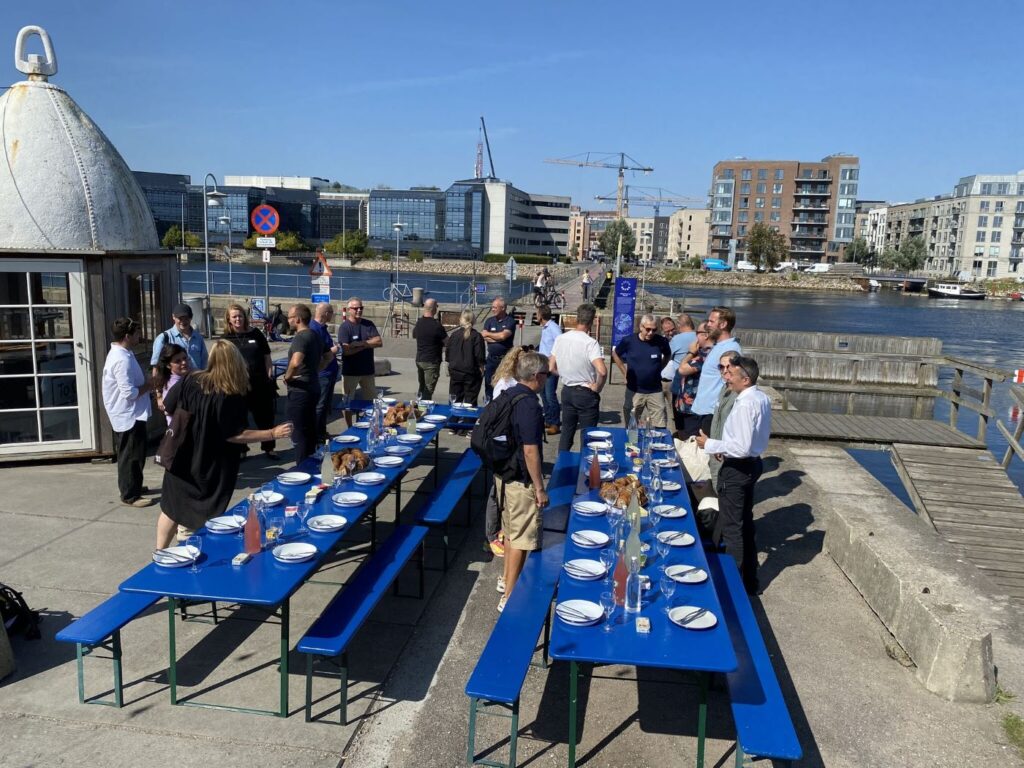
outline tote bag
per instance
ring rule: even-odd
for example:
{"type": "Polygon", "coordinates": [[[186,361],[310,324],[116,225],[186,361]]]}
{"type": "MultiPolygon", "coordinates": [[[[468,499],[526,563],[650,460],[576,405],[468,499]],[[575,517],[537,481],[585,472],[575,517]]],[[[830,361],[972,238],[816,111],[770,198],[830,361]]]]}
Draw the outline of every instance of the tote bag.
{"type": "Polygon", "coordinates": [[[680,458],[690,482],[694,482],[710,479],[709,457],[697,444],[695,437],[691,437],[684,441],[678,438],[674,440],[676,451],[680,458]]]}
{"type": "MultiPolygon", "coordinates": [[[[190,426],[193,414],[187,409],[186,402],[187,389],[183,389],[177,407],[172,415],[170,424],[160,441],[156,455],[156,462],[166,470],[170,469],[179,453],[187,454],[187,446],[191,444],[191,435],[190,426]]],[[[187,377],[178,385],[182,387],[194,386],[190,378],[187,377]]]]}

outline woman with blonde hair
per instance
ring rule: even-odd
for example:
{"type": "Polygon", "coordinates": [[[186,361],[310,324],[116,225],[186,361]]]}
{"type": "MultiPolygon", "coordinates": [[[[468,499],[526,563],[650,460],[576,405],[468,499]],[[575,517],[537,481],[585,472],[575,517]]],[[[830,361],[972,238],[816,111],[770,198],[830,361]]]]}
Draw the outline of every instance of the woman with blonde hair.
{"type": "MultiPolygon", "coordinates": [[[[269,344],[262,331],[250,327],[246,310],[239,303],[228,304],[225,314],[226,329],[222,338],[236,346],[241,354],[247,369],[250,388],[245,397],[247,408],[258,430],[272,428],[274,418],[276,391],[272,376],[273,366],[269,344]]],[[[275,451],[275,441],[269,440],[261,442],[261,448],[269,460],[275,460],[279,458],[275,451]]],[[[243,447],[243,455],[248,452],[248,447],[243,447]]]]}
{"type": "Polygon", "coordinates": [[[220,340],[211,347],[207,368],[185,377],[167,393],[163,403],[169,417],[180,407],[191,415],[188,427],[189,434],[179,448],[171,465],[165,468],[160,511],[157,528],[157,549],[170,546],[177,527],[182,527],[182,533],[202,527],[208,520],[224,513],[235,489],[240,461],[240,448],[243,444],[285,438],[291,435],[291,425],[287,423],[268,429],[248,430],[245,397],[250,388],[249,377],[242,355],[232,343],[220,340]]]}
{"type": "Polygon", "coordinates": [[[516,384],[516,365],[521,355],[526,352],[533,351],[533,345],[527,345],[512,348],[502,359],[493,376],[491,383],[493,390],[493,399],[495,399],[503,392],[516,384]]]}
{"type": "Polygon", "coordinates": [[[450,379],[449,390],[451,402],[464,402],[476,406],[483,378],[486,356],[485,345],[482,335],[473,328],[474,312],[465,309],[460,316],[460,329],[454,331],[449,335],[445,345],[445,353],[450,379]]]}

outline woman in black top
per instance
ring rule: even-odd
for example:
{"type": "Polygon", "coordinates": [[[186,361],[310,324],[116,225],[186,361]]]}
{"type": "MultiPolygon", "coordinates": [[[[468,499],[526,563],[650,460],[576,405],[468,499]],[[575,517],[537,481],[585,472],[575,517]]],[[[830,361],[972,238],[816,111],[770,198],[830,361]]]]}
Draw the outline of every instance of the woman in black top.
{"type": "MultiPolygon", "coordinates": [[[[226,331],[222,338],[238,347],[247,368],[250,388],[246,398],[246,405],[258,429],[268,429],[273,425],[275,409],[276,387],[272,379],[273,366],[270,347],[263,333],[257,329],[250,327],[245,309],[238,304],[230,304],[225,313],[226,331]]],[[[277,460],[278,456],[275,450],[275,441],[270,440],[261,443],[261,448],[269,459],[277,460]]],[[[248,452],[248,448],[244,447],[243,454],[248,452]]]]}
{"type": "Polygon", "coordinates": [[[448,364],[450,379],[450,398],[452,402],[465,402],[476,406],[483,378],[486,356],[484,340],[481,334],[473,328],[474,317],[472,311],[467,310],[462,313],[460,320],[461,328],[452,332],[448,337],[445,349],[445,358],[448,364]]]}
{"type": "Polygon", "coordinates": [[[211,518],[224,514],[237,483],[241,444],[290,437],[292,427],[288,423],[263,430],[246,429],[247,419],[245,399],[249,386],[245,364],[237,348],[228,342],[218,340],[211,349],[207,368],[185,377],[168,392],[164,402],[167,413],[172,415],[179,407],[191,413],[188,438],[179,448],[171,466],[165,468],[157,533],[157,549],[169,546],[179,525],[188,529],[198,529],[211,518]]]}

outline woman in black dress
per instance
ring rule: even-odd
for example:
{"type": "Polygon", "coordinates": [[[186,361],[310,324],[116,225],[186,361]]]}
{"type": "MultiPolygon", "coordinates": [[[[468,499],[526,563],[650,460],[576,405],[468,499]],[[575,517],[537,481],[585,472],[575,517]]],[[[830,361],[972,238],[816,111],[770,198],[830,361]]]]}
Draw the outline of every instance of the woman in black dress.
{"type": "MultiPolygon", "coordinates": [[[[222,338],[234,344],[241,353],[248,372],[250,388],[246,398],[246,405],[258,429],[268,429],[273,425],[275,408],[276,389],[272,379],[273,366],[270,347],[264,334],[257,329],[250,327],[245,309],[238,304],[230,304],[225,313],[226,331],[222,338]]],[[[278,456],[275,450],[275,442],[271,440],[261,442],[261,448],[269,459],[277,460],[278,456]]],[[[248,448],[243,448],[243,454],[248,452],[248,448]]]]}
{"type": "Polygon", "coordinates": [[[207,369],[186,376],[168,392],[163,404],[170,416],[180,407],[190,412],[189,437],[179,449],[173,463],[165,469],[157,531],[157,549],[169,546],[179,525],[187,529],[198,529],[210,519],[223,514],[235,489],[239,467],[241,444],[287,438],[292,433],[289,423],[262,430],[248,430],[245,396],[249,390],[248,374],[241,355],[234,344],[221,340],[211,347],[207,369]]]}

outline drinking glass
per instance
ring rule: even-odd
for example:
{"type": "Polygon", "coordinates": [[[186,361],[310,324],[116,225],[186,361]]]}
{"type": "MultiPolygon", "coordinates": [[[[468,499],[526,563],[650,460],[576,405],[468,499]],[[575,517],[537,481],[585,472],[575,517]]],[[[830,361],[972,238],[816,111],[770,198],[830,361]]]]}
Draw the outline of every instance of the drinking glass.
{"type": "Polygon", "coordinates": [[[616,550],[611,546],[606,546],[599,555],[601,563],[605,566],[606,570],[605,579],[611,587],[613,580],[613,573],[617,558],[616,550]]]}
{"type": "Polygon", "coordinates": [[[198,535],[192,535],[186,539],[186,546],[194,548],[196,550],[189,573],[195,574],[199,572],[198,566],[197,564],[201,553],[203,542],[203,538],[198,535]]]}
{"type": "Polygon", "coordinates": [[[663,501],[664,498],[662,486],[662,482],[659,471],[655,468],[653,472],[652,478],[649,490],[649,498],[651,506],[660,505],[663,501]]]}
{"type": "Polygon", "coordinates": [[[615,608],[614,592],[609,591],[607,592],[602,592],[600,598],[600,603],[605,617],[604,628],[604,632],[611,632],[612,625],[610,620],[615,608]]]}
{"type": "Polygon", "coordinates": [[[659,568],[663,573],[667,565],[667,557],[670,550],[670,545],[667,541],[663,541],[656,536],[655,540],[656,542],[656,549],[659,559],[659,568]]]}
{"type": "Polygon", "coordinates": [[[265,530],[267,547],[271,548],[276,545],[279,541],[283,532],[284,526],[284,518],[279,514],[270,514],[267,519],[266,532],[265,530]]]}
{"type": "Polygon", "coordinates": [[[313,509],[313,505],[307,502],[299,502],[297,511],[300,521],[300,533],[309,533],[309,529],[307,525],[307,520],[313,509]]]}
{"type": "Polygon", "coordinates": [[[658,507],[661,503],[661,499],[655,499],[652,491],[649,501],[648,515],[650,520],[652,530],[656,533],[662,518],[660,512],[656,511],[658,507]]]}
{"type": "Polygon", "coordinates": [[[676,581],[666,574],[663,574],[660,579],[660,587],[662,592],[666,599],[665,613],[668,614],[671,609],[671,599],[676,587],[676,581]]]}
{"type": "Polygon", "coordinates": [[[274,484],[272,481],[261,485],[261,499],[264,504],[268,504],[270,501],[274,492],[274,484]]]}
{"type": "Polygon", "coordinates": [[[617,506],[609,502],[606,515],[612,528],[613,538],[616,534],[616,530],[623,518],[624,514],[624,510],[617,506]]]}

